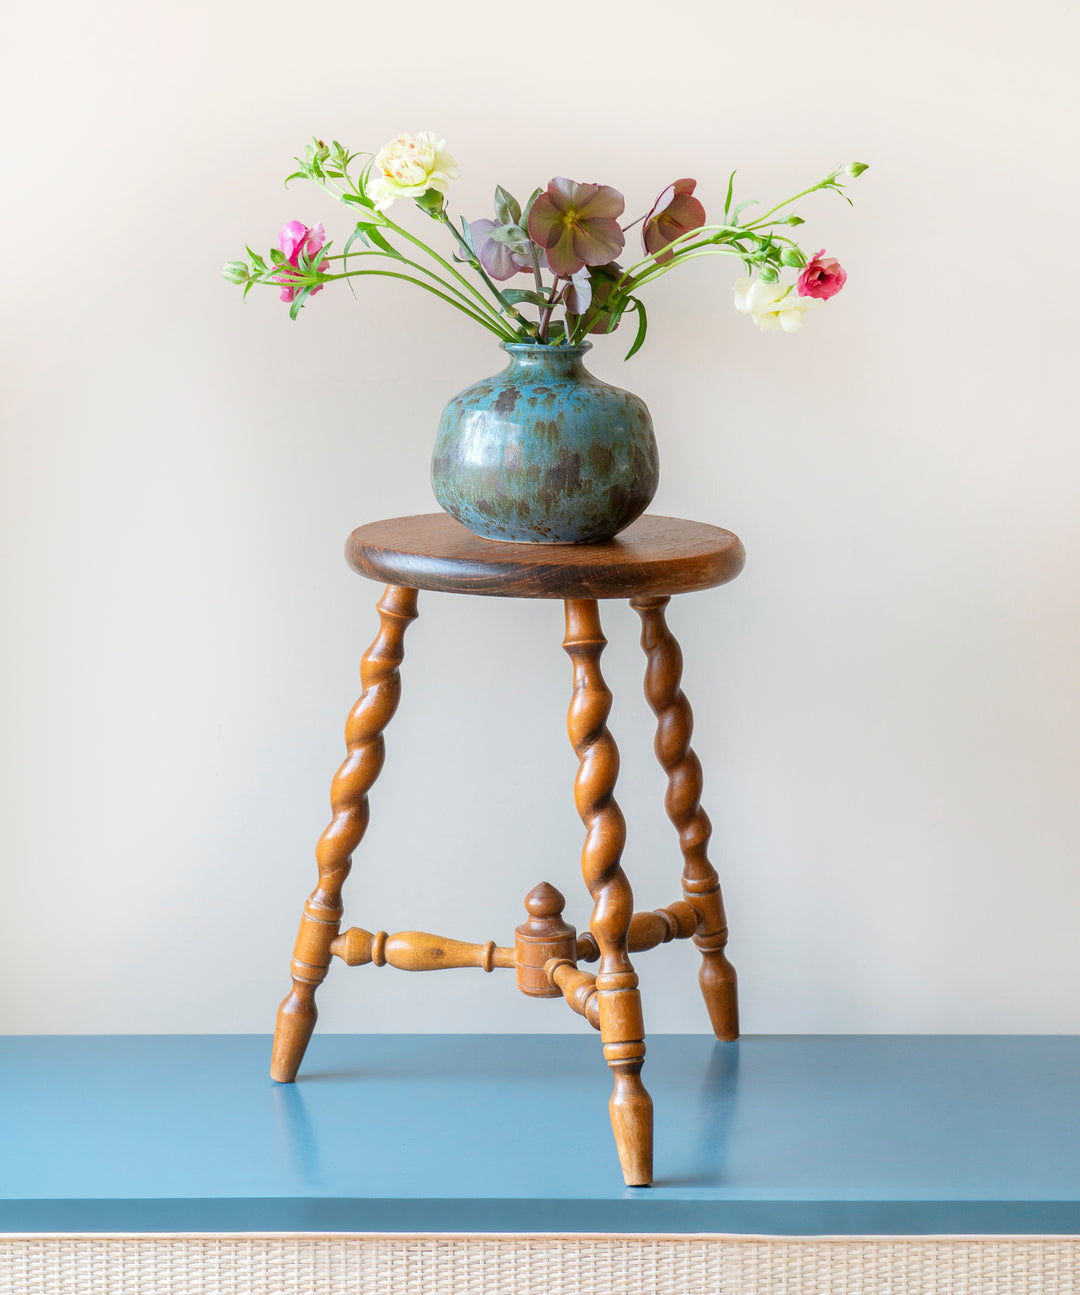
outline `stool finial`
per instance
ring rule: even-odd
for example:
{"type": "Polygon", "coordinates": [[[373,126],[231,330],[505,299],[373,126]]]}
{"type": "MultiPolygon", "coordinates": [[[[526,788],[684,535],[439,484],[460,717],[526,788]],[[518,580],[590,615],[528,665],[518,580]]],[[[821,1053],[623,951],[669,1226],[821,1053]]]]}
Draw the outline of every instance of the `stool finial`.
{"type": "Polygon", "coordinates": [[[532,918],[547,919],[561,917],[565,904],[565,898],[554,886],[546,882],[541,882],[527,895],[524,902],[526,910],[532,918]]]}

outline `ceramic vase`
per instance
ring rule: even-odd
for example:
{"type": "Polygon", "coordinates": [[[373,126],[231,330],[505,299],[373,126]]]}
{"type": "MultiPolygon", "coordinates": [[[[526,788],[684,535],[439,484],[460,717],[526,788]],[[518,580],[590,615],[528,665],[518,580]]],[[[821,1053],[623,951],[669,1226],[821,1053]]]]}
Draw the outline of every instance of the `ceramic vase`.
{"type": "Polygon", "coordinates": [[[650,414],[640,398],[599,380],[585,369],[582,358],[591,347],[502,343],[510,361],[504,370],[467,388],[449,400],[441,418],[431,464],[431,484],[439,505],[478,536],[501,541],[543,543],[595,542],[610,539],[642,514],[657,491],[659,460],[650,414]]]}

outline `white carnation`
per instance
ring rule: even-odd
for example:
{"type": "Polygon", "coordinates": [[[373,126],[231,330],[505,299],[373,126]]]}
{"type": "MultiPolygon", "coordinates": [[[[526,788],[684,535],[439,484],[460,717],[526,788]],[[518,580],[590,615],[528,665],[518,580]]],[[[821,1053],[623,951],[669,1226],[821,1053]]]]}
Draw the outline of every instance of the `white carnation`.
{"type": "Polygon", "coordinates": [[[366,191],[373,200],[376,210],[384,210],[399,198],[421,196],[430,189],[446,194],[451,180],[458,178],[460,171],[453,157],[446,151],[445,140],[438,140],[432,132],[421,132],[415,136],[403,134],[396,137],[376,153],[366,191]]]}

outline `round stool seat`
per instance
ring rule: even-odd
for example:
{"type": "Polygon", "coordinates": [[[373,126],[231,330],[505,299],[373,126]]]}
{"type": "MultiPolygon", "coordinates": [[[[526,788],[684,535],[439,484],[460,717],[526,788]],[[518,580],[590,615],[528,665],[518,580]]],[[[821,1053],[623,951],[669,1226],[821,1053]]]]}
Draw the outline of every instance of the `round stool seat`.
{"type": "Polygon", "coordinates": [[[382,583],[417,589],[494,596],[564,599],[605,599],[678,594],[720,586],[737,576],[746,560],[743,545],[734,533],[705,523],[645,514],[610,542],[577,544],[510,543],[478,538],[448,514],[442,512],[373,522],[355,529],[346,544],[347,563],[359,574],[382,583]]]}

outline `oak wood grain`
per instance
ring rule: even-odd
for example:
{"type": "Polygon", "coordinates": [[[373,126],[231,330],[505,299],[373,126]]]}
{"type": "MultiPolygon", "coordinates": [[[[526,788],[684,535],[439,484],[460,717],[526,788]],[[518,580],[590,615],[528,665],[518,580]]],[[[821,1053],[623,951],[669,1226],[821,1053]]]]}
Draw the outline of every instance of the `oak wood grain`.
{"type": "Polygon", "coordinates": [[[374,522],[354,530],[346,544],[346,560],[354,570],[370,579],[428,590],[506,597],[567,598],[626,598],[636,595],[683,593],[715,587],[733,579],[742,568],[745,556],[742,544],[732,532],[708,524],[647,514],[609,542],[582,544],[549,544],[507,543],[479,538],[444,512],[374,522]]]}
{"type": "Polygon", "coordinates": [[[337,936],[343,912],[342,888],[351,868],[351,856],[366,831],[369,816],[368,792],[380,773],[385,753],[382,733],[394,715],[400,698],[399,668],[404,656],[404,632],[417,614],[417,589],[388,585],[378,605],[380,630],[361,662],[362,694],[346,721],[347,756],[331,783],[332,818],[316,845],[318,883],[305,905],[291,965],[293,987],[278,1010],[271,1065],[271,1077],[280,1082],[294,1081],[317,1019],[315,994],[331,963],[331,945],[337,936]]]}
{"type": "Polygon", "coordinates": [[[606,725],[613,699],[600,670],[600,657],[606,644],[595,598],[566,601],[566,632],[563,646],[573,662],[573,690],[568,716],[568,734],[580,764],[574,787],[576,808],[587,830],[581,861],[583,878],[595,904],[589,926],[601,954],[595,983],[604,1056],[616,1081],[608,1108],[626,1185],[648,1185],[652,1183],[653,1103],[640,1078],[646,1050],[642,1009],[637,975],[628,956],[627,938],[633,914],[633,892],[620,862],[626,836],[625,820],[614,798],[619,762],[618,748],[606,725]]]}
{"type": "Polygon", "coordinates": [[[657,719],[655,753],[668,778],[666,801],[667,814],[676,829],[683,858],[682,887],[685,899],[700,916],[693,940],[702,953],[699,983],[716,1038],[727,1041],[738,1039],[739,1031],[736,971],[726,956],[728,929],[719,878],[707,855],[712,826],[700,802],[703,781],[700,761],[690,745],[693,726],[692,709],[681,687],[683,660],[681,648],[666,623],[667,596],[634,597],[630,601],[642,620],[641,645],[647,657],[644,694],[657,719]]]}
{"type": "Polygon", "coordinates": [[[703,954],[699,980],[714,1030],[721,1039],[738,1038],[736,976],[726,957],[727,925],[718,876],[706,853],[712,825],[701,805],[702,772],[690,742],[694,717],[681,687],[682,653],[664,618],[669,595],[714,587],[735,577],[744,563],[743,547],[734,534],[711,525],[646,515],[611,542],[582,545],[504,544],[478,538],[444,513],[379,521],[355,530],[346,547],[349,562],[358,573],[388,583],[378,606],[380,631],[361,662],[363,691],[345,726],[348,755],[331,784],[332,819],[316,846],[319,881],[305,906],[292,962],[292,989],[279,1009],[271,1074],[282,1083],[294,1080],[316,1021],[315,993],[335,956],[352,966],[392,966],[413,972],[454,968],[515,968],[519,988],[531,997],[561,997],[599,1031],[614,1083],[609,1111],[625,1182],[638,1187],[652,1182],[653,1109],[641,1077],[646,1048],[639,982],[629,955],[690,936],[703,954]],[[515,929],[513,948],[462,941],[420,931],[372,932],[355,926],[341,933],[342,887],[368,822],[368,794],[384,762],[383,731],[397,709],[406,627],[416,617],[417,590],[565,600],[565,648],[573,663],[573,690],[566,725],[579,765],[573,795],[586,832],[581,872],[594,903],[589,929],[579,934],[563,918],[564,896],[544,882],[526,896],[527,920],[515,929]],[[683,899],[651,912],[634,912],[631,886],[620,861],[627,831],[614,795],[619,765],[618,749],[607,726],[612,700],[599,665],[605,645],[597,600],[628,597],[641,618],[646,667],[645,695],[657,718],[655,752],[667,776],[666,810],[677,831],[683,859],[683,899]],[[595,976],[576,964],[600,961],[595,976]]]}
{"type": "Polygon", "coordinates": [[[566,899],[551,883],[542,882],[531,890],[525,900],[528,919],[515,929],[515,958],[518,989],[530,997],[560,997],[563,991],[550,978],[545,969],[551,959],[574,959],[577,941],[575,928],[561,918],[566,899]]]}
{"type": "Polygon", "coordinates": [[[426,932],[407,930],[388,935],[386,931],[371,932],[360,928],[350,928],[333,939],[330,948],[331,955],[340,957],[349,967],[373,964],[378,967],[389,965],[398,969],[412,972],[475,967],[490,972],[496,968],[514,968],[514,949],[498,946],[493,939],[483,944],[466,942],[426,932]]]}

